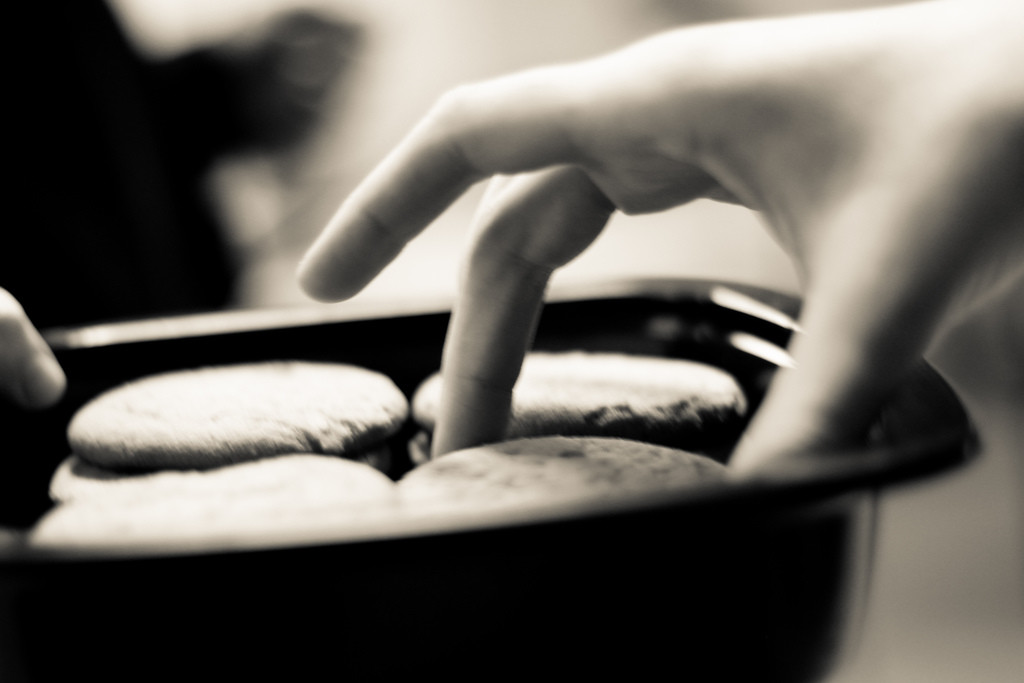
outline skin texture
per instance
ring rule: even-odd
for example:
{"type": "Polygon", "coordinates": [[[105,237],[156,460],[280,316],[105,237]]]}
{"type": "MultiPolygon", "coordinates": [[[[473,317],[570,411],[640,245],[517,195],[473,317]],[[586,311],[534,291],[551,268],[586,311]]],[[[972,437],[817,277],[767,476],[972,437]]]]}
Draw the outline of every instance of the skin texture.
{"type": "Polygon", "coordinates": [[[21,306],[6,290],[0,289],[0,393],[5,399],[27,408],[44,408],[54,404],[60,399],[66,389],[66,378],[51,351],[29,320],[21,306]]]}
{"type": "Polygon", "coordinates": [[[660,211],[703,197],[739,202],[757,211],[799,268],[805,301],[798,335],[790,347],[797,366],[780,372],[731,463],[746,472],[789,452],[836,448],[859,443],[878,408],[922,354],[936,359],[942,371],[951,338],[983,353],[981,374],[993,379],[983,392],[1019,391],[1024,385],[1024,370],[1014,349],[1024,347],[1024,206],[1024,83],[1011,65],[1024,64],[1024,10],[1017,2],[918,2],[862,11],[696,26],[660,34],[614,53],[584,62],[546,67],[459,88],[445,96],[344,202],[300,266],[299,280],[311,297],[340,300],[359,292],[405,245],[472,184],[494,177],[474,224],[443,360],[445,384],[434,454],[480,444],[501,433],[514,385],[552,272],[593,242],[615,210],[631,214],[660,211]]]}

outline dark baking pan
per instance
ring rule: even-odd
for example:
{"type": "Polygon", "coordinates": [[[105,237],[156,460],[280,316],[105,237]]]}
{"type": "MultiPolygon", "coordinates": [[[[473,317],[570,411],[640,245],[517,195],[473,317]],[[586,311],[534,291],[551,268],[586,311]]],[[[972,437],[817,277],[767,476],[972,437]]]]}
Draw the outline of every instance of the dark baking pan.
{"type": "MultiPolygon", "coordinates": [[[[923,364],[879,416],[871,445],[853,453],[810,453],[763,479],[669,496],[625,498],[603,507],[536,510],[520,517],[436,520],[333,536],[329,531],[239,549],[44,553],[24,547],[18,535],[47,509],[46,488],[51,472],[68,451],[63,430],[72,411],[100,390],[134,377],[163,370],[273,358],[338,360],[385,371],[407,394],[438,367],[448,316],[444,306],[370,311],[342,307],[202,315],[46,332],[70,378],[70,395],[57,409],[32,415],[8,409],[2,414],[4,435],[27,445],[3,457],[4,523],[12,532],[0,558],[2,680],[57,680],[94,675],[104,680],[209,679],[312,680],[395,680],[402,676],[472,679],[758,681],[796,683],[820,680],[850,645],[870,577],[876,497],[881,489],[956,467],[973,453],[972,429],[959,401],[935,372],[923,364]]],[[[775,368],[788,361],[784,349],[798,306],[789,296],[744,286],[704,281],[626,281],[551,297],[538,328],[536,348],[604,350],[692,358],[719,365],[737,376],[755,407],[775,368]]],[[[408,463],[402,458],[406,432],[396,437],[396,477],[408,463]]]]}

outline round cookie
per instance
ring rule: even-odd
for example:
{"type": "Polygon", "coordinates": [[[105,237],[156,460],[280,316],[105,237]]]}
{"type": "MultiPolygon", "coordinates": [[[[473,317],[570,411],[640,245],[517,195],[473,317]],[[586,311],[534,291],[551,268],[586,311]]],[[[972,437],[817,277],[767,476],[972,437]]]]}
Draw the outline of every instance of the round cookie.
{"type": "MultiPolygon", "coordinates": [[[[702,452],[711,452],[729,444],[739,432],[747,410],[746,396],[734,377],[722,369],[697,361],[636,355],[576,351],[572,352],[532,352],[526,356],[515,390],[506,438],[553,435],[606,436],[637,440],[702,452]]],[[[415,462],[425,462],[440,400],[441,376],[437,372],[422,383],[412,395],[412,417],[422,429],[409,447],[415,462]]]]}
{"type": "Polygon", "coordinates": [[[429,510],[458,508],[467,511],[513,506],[542,505],[609,498],[635,494],[677,490],[724,481],[727,471],[725,466],[705,456],[658,445],[610,437],[569,437],[555,436],[516,439],[450,453],[410,470],[397,484],[399,496],[407,512],[411,509],[429,510]]]}
{"type": "Polygon", "coordinates": [[[386,375],[352,365],[298,361],[277,361],[199,368],[149,376],[123,384],[95,397],[76,412],[68,427],[68,439],[73,452],[87,462],[116,470],[204,469],[288,453],[325,453],[359,459],[366,451],[378,448],[403,425],[409,414],[408,400],[386,375]]]}
{"type": "Polygon", "coordinates": [[[28,535],[30,546],[68,548],[113,547],[136,548],[170,545],[186,545],[194,547],[224,547],[287,539],[289,535],[308,533],[311,529],[351,526],[390,514],[396,502],[396,485],[389,477],[368,465],[333,456],[294,453],[202,471],[170,471],[115,475],[70,456],[56,471],[51,484],[51,495],[60,502],[37,522],[28,535]]]}
{"type": "Polygon", "coordinates": [[[119,504],[128,501],[168,496],[191,497],[215,496],[224,501],[252,496],[277,495],[293,497],[314,504],[319,502],[338,503],[373,501],[391,493],[394,483],[388,476],[369,465],[335,456],[314,454],[287,454],[205,470],[169,470],[130,472],[115,472],[91,464],[72,454],[62,461],[51,478],[49,491],[51,499],[58,504],[83,501],[94,501],[119,504]]]}

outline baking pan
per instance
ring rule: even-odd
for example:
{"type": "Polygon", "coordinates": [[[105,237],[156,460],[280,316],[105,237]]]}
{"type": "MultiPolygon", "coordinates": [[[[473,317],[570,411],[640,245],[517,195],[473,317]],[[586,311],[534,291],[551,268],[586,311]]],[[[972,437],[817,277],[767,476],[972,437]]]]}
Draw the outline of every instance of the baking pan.
{"type": "MultiPolygon", "coordinates": [[[[517,678],[801,682],[820,681],[855,641],[859,608],[869,587],[877,495],[884,488],[944,472],[967,462],[975,451],[971,425],[956,395],[931,368],[922,363],[879,415],[869,445],[855,452],[807,454],[758,479],[680,494],[625,498],[605,505],[532,511],[518,516],[438,519],[344,532],[321,529],[252,546],[193,550],[168,547],[91,553],[28,549],[21,535],[48,508],[47,485],[54,468],[69,453],[63,429],[74,410],[98,392],[134,377],[172,369],[270,359],[332,360],[362,365],[388,374],[408,395],[438,367],[449,313],[443,302],[367,310],[356,306],[216,313],[44,331],[69,376],[70,392],[57,408],[38,414],[3,408],[0,423],[11,447],[0,460],[0,523],[7,529],[0,553],[0,680],[56,680],[93,675],[105,680],[215,679],[306,680],[393,680],[405,675],[491,681],[517,678]]],[[[547,350],[589,349],[696,359],[723,367],[739,380],[755,409],[775,369],[787,363],[786,346],[800,302],[782,293],[731,283],[674,279],[621,281],[552,294],[541,319],[534,347],[547,350]]],[[[393,438],[395,478],[410,466],[405,450],[412,425],[393,438]]]]}

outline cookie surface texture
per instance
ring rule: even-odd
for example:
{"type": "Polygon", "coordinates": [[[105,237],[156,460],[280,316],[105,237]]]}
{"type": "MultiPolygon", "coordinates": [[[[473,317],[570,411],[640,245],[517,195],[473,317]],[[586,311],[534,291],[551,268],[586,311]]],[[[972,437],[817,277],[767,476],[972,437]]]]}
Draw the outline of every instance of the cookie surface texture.
{"type": "Polygon", "coordinates": [[[68,438],[72,451],[88,463],[119,470],[204,469],[288,453],[322,453],[354,457],[360,451],[377,446],[400,428],[410,412],[407,399],[389,377],[374,371],[346,364],[280,361],[199,368],[158,374],[135,380],[98,395],[79,409],[68,426],[68,438]]]}
{"type": "MultiPolygon", "coordinates": [[[[685,449],[713,448],[737,434],[747,410],[746,396],[734,377],[722,369],[697,361],[610,353],[572,352],[534,352],[527,355],[513,393],[512,412],[506,438],[553,435],[606,436],[640,440],[685,449]]],[[[434,426],[440,400],[441,377],[436,373],[418,387],[412,398],[412,414],[416,422],[429,432],[434,426]]]]}
{"type": "Polygon", "coordinates": [[[279,496],[315,504],[319,501],[330,503],[357,503],[391,495],[394,483],[387,475],[366,464],[335,456],[315,454],[287,454],[205,470],[170,470],[127,472],[117,472],[93,465],[74,455],[67,457],[55,470],[50,483],[50,497],[56,503],[91,501],[112,504],[170,496],[185,498],[217,497],[221,501],[267,496],[279,496]]]}
{"type": "Polygon", "coordinates": [[[513,440],[450,453],[413,469],[398,481],[399,496],[405,504],[441,507],[490,507],[506,505],[561,502],[680,489],[724,481],[727,468],[708,457],[677,449],[629,440],[606,437],[533,437],[513,440]]]}
{"type": "Polygon", "coordinates": [[[30,543],[38,547],[83,548],[125,545],[142,547],[181,544],[198,547],[217,547],[283,538],[317,528],[353,526],[388,513],[396,499],[396,485],[388,476],[366,464],[334,456],[291,454],[204,470],[117,474],[105,472],[71,455],[55,472],[50,489],[59,503],[39,520],[29,534],[30,543]]]}

